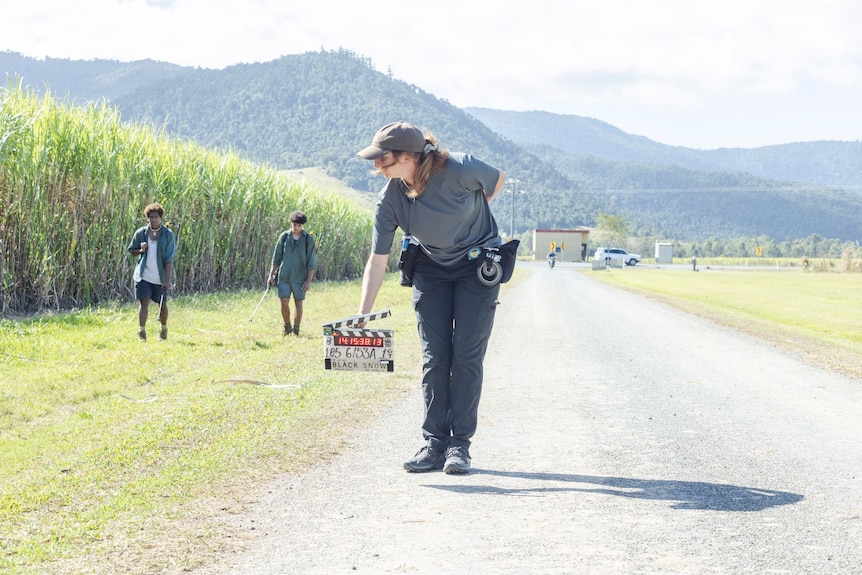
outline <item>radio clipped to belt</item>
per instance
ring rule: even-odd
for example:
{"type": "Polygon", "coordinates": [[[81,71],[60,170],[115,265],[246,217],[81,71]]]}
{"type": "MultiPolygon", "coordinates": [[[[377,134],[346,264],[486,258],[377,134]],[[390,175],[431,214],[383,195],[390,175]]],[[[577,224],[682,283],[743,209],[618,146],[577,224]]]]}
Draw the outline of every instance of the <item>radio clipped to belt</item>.
{"type": "Polygon", "coordinates": [[[417,240],[409,235],[404,235],[402,239],[402,247],[398,263],[398,268],[400,272],[400,285],[406,287],[412,287],[413,283],[413,274],[418,253],[420,248],[417,240]]]}
{"type": "Polygon", "coordinates": [[[468,259],[476,261],[478,265],[477,270],[477,277],[479,282],[488,287],[507,282],[511,279],[516,262],[519,240],[511,240],[505,244],[498,246],[475,248],[468,253],[468,259]]]}

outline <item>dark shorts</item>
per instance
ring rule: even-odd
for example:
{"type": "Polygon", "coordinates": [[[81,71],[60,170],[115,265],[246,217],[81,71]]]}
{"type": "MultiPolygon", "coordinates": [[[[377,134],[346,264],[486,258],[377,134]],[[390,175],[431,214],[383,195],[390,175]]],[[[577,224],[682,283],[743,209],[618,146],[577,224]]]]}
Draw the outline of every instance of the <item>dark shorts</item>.
{"type": "Polygon", "coordinates": [[[137,301],[147,299],[154,301],[159,302],[162,296],[165,291],[161,284],[154,284],[143,280],[135,284],[135,293],[137,301]]]}
{"type": "Polygon", "coordinates": [[[278,286],[278,294],[280,299],[284,299],[289,298],[293,293],[294,300],[301,301],[305,299],[306,292],[302,290],[302,283],[288,283],[279,281],[278,286]]]}

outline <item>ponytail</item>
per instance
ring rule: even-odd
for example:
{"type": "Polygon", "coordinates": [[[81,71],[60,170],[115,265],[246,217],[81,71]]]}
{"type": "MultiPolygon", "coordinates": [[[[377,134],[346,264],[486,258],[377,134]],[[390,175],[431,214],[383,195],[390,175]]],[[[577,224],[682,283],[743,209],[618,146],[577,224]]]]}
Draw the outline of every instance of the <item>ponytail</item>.
{"type": "Polygon", "coordinates": [[[426,142],[424,150],[421,154],[417,153],[411,153],[418,159],[413,188],[407,195],[412,198],[417,197],[422,194],[432,172],[441,170],[445,165],[449,156],[449,152],[445,150],[441,150],[435,137],[430,133],[426,135],[426,142]]]}

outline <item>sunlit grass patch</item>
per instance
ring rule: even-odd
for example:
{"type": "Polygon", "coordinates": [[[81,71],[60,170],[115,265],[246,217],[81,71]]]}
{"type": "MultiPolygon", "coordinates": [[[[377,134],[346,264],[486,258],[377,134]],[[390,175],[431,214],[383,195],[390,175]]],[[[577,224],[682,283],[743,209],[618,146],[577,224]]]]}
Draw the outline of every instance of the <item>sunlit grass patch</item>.
{"type": "MultiPolygon", "coordinates": [[[[409,292],[390,276],[378,297],[378,309],[390,308],[393,316],[380,321],[380,327],[395,329],[396,371],[390,374],[328,371],[323,368],[322,323],[354,315],[359,297],[359,283],[315,282],[307,297],[301,335],[283,337],[279,300],[271,289],[252,321],[248,321],[265,290],[206,295],[182,295],[170,301],[169,340],[137,341],[137,308],[133,305],[112,305],[92,310],[0,322],[0,534],[0,570],[24,572],[57,571],[60,559],[79,557],[97,548],[104,557],[121,552],[113,546],[145,537],[160,538],[164,523],[195,515],[200,500],[217,498],[278,473],[302,469],[339,452],[350,432],[418,381],[418,345],[409,292]]],[[[152,316],[150,330],[157,335],[157,321],[152,316]]]]}

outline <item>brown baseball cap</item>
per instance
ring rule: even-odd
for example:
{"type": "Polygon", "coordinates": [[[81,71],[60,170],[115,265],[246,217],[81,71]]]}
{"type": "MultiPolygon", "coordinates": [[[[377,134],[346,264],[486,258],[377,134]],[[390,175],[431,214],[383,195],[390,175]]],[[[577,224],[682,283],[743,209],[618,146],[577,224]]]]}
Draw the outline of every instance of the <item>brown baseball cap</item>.
{"type": "Polygon", "coordinates": [[[403,151],[419,153],[423,153],[426,142],[423,132],[415,126],[406,122],[400,121],[388,124],[377,131],[371,144],[356,154],[362,159],[373,160],[381,157],[389,151],[403,151]]]}

